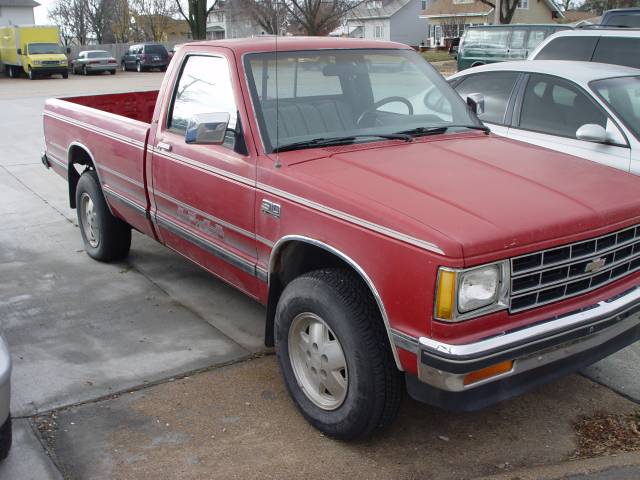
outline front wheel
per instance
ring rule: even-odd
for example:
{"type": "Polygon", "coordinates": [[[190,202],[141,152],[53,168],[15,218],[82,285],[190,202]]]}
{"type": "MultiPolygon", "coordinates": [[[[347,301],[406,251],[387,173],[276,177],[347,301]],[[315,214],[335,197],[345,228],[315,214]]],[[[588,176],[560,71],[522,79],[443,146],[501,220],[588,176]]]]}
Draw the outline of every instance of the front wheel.
{"type": "Polygon", "coordinates": [[[33,71],[31,67],[28,67],[28,78],[31,80],[35,80],[36,76],[35,72],[33,71]]]}
{"type": "Polygon", "coordinates": [[[69,74],[68,71],[67,72],[63,72],[62,74],[62,78],[64,79],[68,79],[69,74]]]}
{"type": "Polygon", "coordinates": [[[106,262],[123,259],[128,255],[131,242],[131,228],[126,223],[112,215],[108,207],[102,192],[97,174],[94,170],[87,170],[81,176],[76,187],[76,205],[78,221],[86,253],[91,257],[97,260],[106,262]]]}
{"type": "Polygon", "coordinates": [[[136,69],[138,73],[140,73],[144,70],[143,69],[140,63],[138,62],[136,65],[136,69]]]}
{"type": "Polygon", "coordinates": [[[302,275],[287,285],[278,303],[275,322],[275,343],[278,362],[288,390],[298,409],[313,426],[331,437],[347,440],[367,437],[390,425],[397,415],[403,392],[402,377],[396,367],[380,314],[370,293],[359,277],[347,270],[325,269],[302,275]]]}
{"type": "Polygon", "coordinates": [[[4,423],[0,428],[0,461],[6,459],[8,455],[12,445],[12,420],[10,416],[9,416],[4,423]]]}
{"type": "Polygon", "coordinates": [[[123,61],[121,64],[121,68],[122,72],[126,72],[127,70],[125,62],[123,61]]]}

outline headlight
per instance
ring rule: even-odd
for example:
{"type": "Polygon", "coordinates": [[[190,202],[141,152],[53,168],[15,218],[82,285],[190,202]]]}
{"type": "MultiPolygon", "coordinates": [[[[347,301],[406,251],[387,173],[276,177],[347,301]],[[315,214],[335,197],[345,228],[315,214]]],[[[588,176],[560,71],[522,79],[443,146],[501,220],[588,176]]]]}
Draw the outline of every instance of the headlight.
{"type": "Polygon", "coordinates": [[[41,63],[41,61],[39,60],[34,60],[33,63],[35,65],[40,65],[41,63]]]}
{"type": "Polygon", "coordinates": [[[455,322],[475,317],[506,308],[508,307],[509,282],[509,265],[508,261],[488,265],[460,270],[445,268],[439,268],[434,313],[435,318],[442,321],[455,322]]]}

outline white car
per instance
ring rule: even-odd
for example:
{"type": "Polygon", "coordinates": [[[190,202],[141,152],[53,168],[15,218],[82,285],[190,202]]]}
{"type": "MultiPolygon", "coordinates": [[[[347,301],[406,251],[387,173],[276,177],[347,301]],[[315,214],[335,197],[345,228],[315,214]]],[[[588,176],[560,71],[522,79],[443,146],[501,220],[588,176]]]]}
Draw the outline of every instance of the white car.
{"type": "Polygon", "coordinates": [[[528,56],[527,60],[554,60],[587,61],[613,64],[631,67],[640,68],[640,29],[614,28],[604,26],[594,25],[589,28],[582,28],[560,31],[546,38],[528,56]]]}
{"type": "MultiPolygon", "coordinates": [[[[540,60],[497,63],[468,69],[449,77],[448,81],[464,99],[474,93],[483,95],[484,110],[478,117],[496,134],[570,154],[640,175],[640,69],[591,62],[549,61],[540,60]]],[[[424,102],[432,109],[438,109],[437,98],[425,96],[424,102]]]]}

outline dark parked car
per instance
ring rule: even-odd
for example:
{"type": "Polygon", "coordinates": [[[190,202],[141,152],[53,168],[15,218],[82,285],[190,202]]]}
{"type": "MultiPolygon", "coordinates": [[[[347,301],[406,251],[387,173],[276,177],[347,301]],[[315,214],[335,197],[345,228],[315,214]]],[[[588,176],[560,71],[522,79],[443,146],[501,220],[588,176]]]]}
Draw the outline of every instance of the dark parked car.
{"type": "Polygon", "coordinates": [[[498,62],[526,59],[530,52],[536,48],[545,38],[560,30],[567,30],[572,28],[566,25],[546,24],[513,24],[515,25],[479,26],[467,28],[459,44],[457,52],[457,61],[458,71],[471,67],[498,62]]]}
{"type": "Polygon", "coordinates": [[[169,55],[166,49],[162,44],[152,43],[139,44],[131,45],[128,50],[122,58],[121,65],[123,71],[134,69],[139,72],[151,69],[159,69],[165,71],[170,60],[169,55]]]}
{"type": "Polygon", "coordinates": [[[71,67],[74,74],[82,73],[83,75],[87,75],[91,73],[102,73],[106,71],[113,75],[116,73],[117,65],[117,61],[109,52],[101,50],[94,50],[90,51],[81,51],[76,59],[72,61],[71,67]]]}
{"type": "Polygon", "coordinates": [[[605,11],[599,24],[613,27],[630,28],[640,28],[640,8],[627,8],[625,9],[616,9],[605,11]]]}

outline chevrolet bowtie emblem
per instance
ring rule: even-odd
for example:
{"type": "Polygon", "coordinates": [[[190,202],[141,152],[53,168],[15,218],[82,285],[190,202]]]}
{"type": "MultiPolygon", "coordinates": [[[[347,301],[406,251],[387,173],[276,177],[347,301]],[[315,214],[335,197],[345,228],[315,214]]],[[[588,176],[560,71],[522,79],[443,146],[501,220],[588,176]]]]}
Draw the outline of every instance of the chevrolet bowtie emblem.
{"type": "Polygon", "coordinates": [[[606,263],[606,259],[604,258],[599,258],[590,262],[585,265],[584,273],[594,273],[600,270],[604,267],[606,263]]]}

